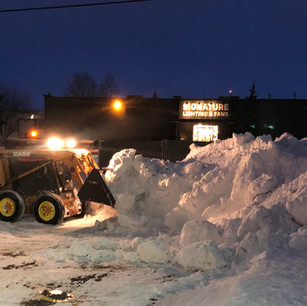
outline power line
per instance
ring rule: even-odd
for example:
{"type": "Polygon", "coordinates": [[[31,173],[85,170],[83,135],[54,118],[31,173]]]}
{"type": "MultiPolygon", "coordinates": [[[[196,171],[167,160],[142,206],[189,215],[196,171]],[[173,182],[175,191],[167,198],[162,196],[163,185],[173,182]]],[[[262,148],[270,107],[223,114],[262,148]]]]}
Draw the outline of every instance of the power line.
{"type": "Polygon", "coordinates": [[[0,13],[4,13],[19,12],[27,11],[46,10],[56,9],[71,8],[81,7],[100,6],[105,5],[120,4],[133,3],[138,2],[142,2],[155,1],[153,0],[122,0],[120,1],[112,1],[95,3],[81,4],[64,5],[52,6],[38,7],[26,8],[8,9],[4,9],[0,10],[0,13]]]}

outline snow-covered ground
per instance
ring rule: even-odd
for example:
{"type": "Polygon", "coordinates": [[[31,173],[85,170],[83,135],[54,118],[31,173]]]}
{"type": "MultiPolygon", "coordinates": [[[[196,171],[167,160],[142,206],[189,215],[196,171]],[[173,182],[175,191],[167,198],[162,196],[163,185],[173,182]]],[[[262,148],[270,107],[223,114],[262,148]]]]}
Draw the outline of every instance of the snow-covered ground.
{"type": "Polygon", "coordinates": [[[0,222],[0,269],[0,305],[49,305],[53,304],[80,305],[294,305],[307,305],[307,139],[299,140],[286,133],[274,141],[269,136],[255,137],[246,133],[202,147],[191,146],[190,154],[182,161],[175,163],[135,155],[135,149],[127,149],[115,154],[110,162],[109,167],[114,169],[105,173],[105,179],[117,200],[116,211],[106,207],[99,209],[96,215],[77,220],[69,220],[58,226],[48,226],[36,223],[31,216],[26,216],[15,224],[0,222]],[[110,222],[107,218],[117,214],[117,220],[110,222]]]}

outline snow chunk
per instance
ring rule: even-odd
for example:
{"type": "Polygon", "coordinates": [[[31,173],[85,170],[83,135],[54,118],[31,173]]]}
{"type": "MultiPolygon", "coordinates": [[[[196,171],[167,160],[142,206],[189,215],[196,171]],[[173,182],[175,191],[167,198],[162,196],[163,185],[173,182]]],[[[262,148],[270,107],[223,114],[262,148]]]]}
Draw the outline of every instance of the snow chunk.
{"type": "Polygon", "coordinates": [[[260,229],[266,229],[269,233],[271,230],[271,225],[272,221],[269,214],[269,210],[264,207],[261,206],[259,207],[256,206],[251,209],[249,213],[245,213],[244,219],[243,220],[239,228],[237,233],[238,237],[243,237],[248,233],[255,233],[260,229]]]}
{"type": "Polygon", "coordinates": [[[115,226],[113,221],[108,219],[106,219],[102,221],[97,220],[95,221],[94,226],[95,227],[101,230],[106,230],[110,232],[114,230],[115,226]]]}
{"type": "Polygon", "coordinates": [[[136,251],[137,247],[143,242],[143,239],[140,237],[135,237],[131,242],[131,249],[135,251],[136,251]]]}
{"type": "Polygon", "coordinates": [[[145,216],[139,216],[135,214],[130,213],[126,215],[124,214],[119,214],[118,217],[118,223],[120,227],[124,228],[128,228],[133,229],[131,228],[136,228],[136,229],[144,227],[147,222],[148,222],[149,218],[145,216]]]}
{"type": "Polygon", "coordinates": [[[114,169],[111,171],[107,171],[105,176],[107,180],[108,181],[112,181],[117,180],[124,176],[123,174],[128,171],[133,171],[133,162],[135,157],[136,151],[135,149],[125,149],[113,155],[112,159],[111,159],[109,164],[109,168],[114,169]]]}
{"type": "Polygon", "coordinates": [[[277,184],[277,179],[268,174],[264,173],[262,173],[259,177],[252,181],[249,187],[249,191],[251,195],[255,198],[260,195],[264,195],[270,192],[274,189],[277,184]]]}
{"type": "Polygon", "coordinates": [[[204,271],[216,269],[226,266],[226,262],[224,257],[221,251],[218,247],[214,241],[208,241],[204,242],[197,242],[184,247],[180,250],[175,259],[177,263],[183,267],[184,269],[193,271],[198,270],[204,271]]]}
{"type": "Polygon", "coordinates": [[[136,252],[138,256],[142,262],[159,264],[163,264],[168,262],[172,259],[171,258],[169,250],[169,246],[168,242],[161,239],[153,239],[149,240],[139,244],[136,250],[136,252]]]}
{"type": "Polygon", "coordinates": [[[206,221],[188,221],[183,227],[180,238],[180,245],[182,246],[186,246],[192,243],[203,241],[211,240],[220,241],[220,238],[217,227],[213,224],[206,221]]]}
{"type": "Polygon", "coordinates": [[[250,255],[255,255],[260,253],[266,249],[268,244],[268,240],[269,234],[267,230],[266,229],[262,229],[254,233],[250,232],[246,234],[244,238],[242,239],[240,243],[237,251],[237,255],[241,255],[241,251],[246,252],[250,255]]]}
{"type": "Polygon", "coordinates": [[[71,246],[68,252],[68,254],[70,257],[70,258],[79,263],[87,263],[91,261],[91,254],[96,251],[92,247],[89,243],[85,242],[82,242],[74,241],[71,246]]]}
{"type": "Polygon", "coordinates": [[[109,250],[113,250],[113,251],[117,249],[118,245],[117,244],[114,240],[115,239],[110,239],[103,237],[98,240],[93,244],[93,248],[97,250],[101,250],[105,249],[109,250]]]}
{"type": "Polygon", "coordinates": [[[67,253],[65,251],[61,251],[53,249],[50,249],[46,251],[47,257],[50,260],[52,260],[59,263],[65,263],[66,261],[66,257],[67,253]]]}
{"type": "Polygon", "coordinates": [[[68,254],[72,260],[73,260],[79,263],[95,263],[115,261],[115,254],[114,250],[110,249],[96,249],[103,246],[104,245],[110,247],[110,243],[109,245],[103,238],[103,240],[99,240],[97,243],[96,248],[95,248],[90,244],[86,242],[81,242],[77,241],[73,242],[68,252],[68,254]]]}
{"type": "Polygon", "coordinates": [[[298,232],[293,234],[292,237],[289,242],[289,246],[293,249],[298,250],[302,250],[307,251],[307,226],[306,226],[299,228],[298,232]]]}
{"type": "Polygon", "coordinates": [[[131,251],[132,247],[131,249],[131,241],[128,239],[124,239],[120,241],[119,244],[119,248],[124,251],[128,252],[131,251]]]}
{"type": "Polygon", "coordinates": [[[135,252],[121,252],[119,257],[118,253],[117,255],[118,255],[117,261],[119,259],[125,262],[133,264],[139,263],[139,258],[135,252]]]}
{"type": "Polygon", "coordinates": [[[307,195],[305,195],[305,197],[300,196],[294,199],[286,204],[286,208],[289,213],[294,219],[296,222],[302,225],[307,225],[307,195]]]}
{"type": "Polygon", "coordinates": [[[100,251],[96,251],[92,253],[91,252],[90,261],[91,263],[95,263],[95,264],[103,262],[111,262],[115,261],[116,255],[115,257],[115,252],[111,250],[98,250],[100,251]]]}
{"type": "Polygon", "coordinates": [[[233,133],[233,139],[235,144],[239,146],[244,145],[242,144],[248,143],[254,140],[255,138],[251,133],[247,132],[244,134],[237,134],[233,133]]]}

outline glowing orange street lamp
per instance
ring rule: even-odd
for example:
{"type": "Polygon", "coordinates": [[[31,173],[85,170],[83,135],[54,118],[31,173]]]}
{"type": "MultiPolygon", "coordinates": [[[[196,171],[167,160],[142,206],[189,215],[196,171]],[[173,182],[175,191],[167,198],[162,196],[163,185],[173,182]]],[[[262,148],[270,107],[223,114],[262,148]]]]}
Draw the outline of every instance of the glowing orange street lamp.
{"type": "Polygon", "coordinates": [[[34,129],[32,130],[31,130],[29,134],[31,138],[37,138],[39,134],[38,130],[34,129]]]}
{"type": "Polygon", "coordinates": [[[121,112],[123,109],[123,105],[122,101],[118,100],[116,100],[112,103],[114,104],[112,105],[114,110],[117,112],[121,112]]]}

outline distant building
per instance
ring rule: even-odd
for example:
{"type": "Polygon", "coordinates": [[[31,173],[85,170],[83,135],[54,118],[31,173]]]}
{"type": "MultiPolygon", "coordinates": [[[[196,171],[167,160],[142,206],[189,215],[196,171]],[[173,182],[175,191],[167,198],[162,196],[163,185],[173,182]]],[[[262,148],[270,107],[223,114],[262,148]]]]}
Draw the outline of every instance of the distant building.
{"type": "Polygon", "coordinates": [[[40,138],[41,136],[39,132],[40,130],[41,123],[44,119],[44,112],[40,110],[19,110],[17,111],[5,111],[1,112],[1,119],[2,124],[1,129],[0,146],[4,145],[6,148],[17,147],[31,144],[40,138]]]}
{"type": "Polygon", "coordinates": [[[307,136],[307,99],[243,99],[229,96],[216,99],[184,99],[180,101],[179,118],[179,138],[196,142],[210,142],[219,139],[225,139],[231,137],[233,133],[244,133],[250,131],[254,136],[265,135],[271,135],[273,139],[287,132],[300,139],[307,136]]]}
{"type": "Polygon", "coordinates": [[[176,137],[176,122],[178,118],[179,99],[144,98],[143,96],[129,96],[117,99],[93,97],[55,97],[51,95],[45,95],[45,120],[44,125],[45,133],[72,134],[76,134],[82,138],[88,138],[92,139],[101,138],[106,140],[113,139],[160,140],[165,138],[172,139],[176,137]]]}
{"type": "Polygon", "coordinates": [[[25,111],[20,111],[17,116],[18,124],[18,129],[17,134],[19,138],[27,138],[32,136],[33,138],[33,135],[29,134],[34,130],[38,130],[40,125],[41,120],[42,122],[44,118],[44,112],[40,110],[23,110],[25,111]]]}
{"type": "Polygon", "coordinates": [[[235,96],[220,97],[216,99],[187,99],[176,96],[172,98],[146,98],[142,96],[128,96],[117,101],[119,108],[115,108],[116,99],[93,97],[54,97],[50,95],[45,95],[45,120],[44,125],[45,133],[73,134],[85,139],[124,140],[132,140],[147,141],[167,139],[185,140],[189,142],[206,143],[220,139],[225,139],[231,137],[233,133],[244,133],[248,131],[256,136],[266,134],[270,134],[273,138],[278,137],[284,132],[288,132],[299,139],[307,136],[307,99],[241,99],[235,96]]]}
{"type": "Polygon", "coordinates": [[[183,99],[180,101],[179,116],[179,126],[178,131],[179,139],[183,140],[187,140],[195,142],[210,142],[215,141],[218,139],[225,139],[230,137],[237,127],[237,119],[236,115],[237,111],[237,99],[233,97],[229,98],[211,99],[183,99]]]}

